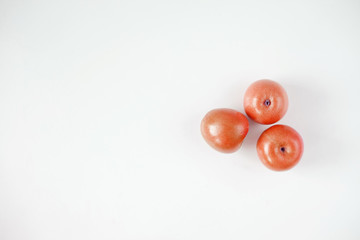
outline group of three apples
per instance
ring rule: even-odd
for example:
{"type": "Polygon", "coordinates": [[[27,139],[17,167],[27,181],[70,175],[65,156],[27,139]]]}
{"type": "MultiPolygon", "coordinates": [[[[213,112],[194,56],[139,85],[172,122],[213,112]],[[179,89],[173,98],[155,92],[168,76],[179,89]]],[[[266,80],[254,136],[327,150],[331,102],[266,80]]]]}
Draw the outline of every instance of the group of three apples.
{"type": "MultiPolygon", "coordinates": [[[[256,149],[260,160],[270,169],[278,171],[290,169],[298,163],[302,155],[304,147],[302,138],[299,133],[289,126],[283,125],[273,125],[262,133],[258,139],[256,149]]],[[[201,123],[201,131],[202,135],[208,144],[215,149],[221,152],[228,153],[234,152],[240,148],[242,143],[248,132],[249,127],[249,123],[246,117],[240,112],[230,109],[223,108],[212,110],[206,114],[201,123]]],[[[286,92],[280,84],[271,80],[264,79],[252,83],[246,91],[244,97],[244,108],[247,115],[254,121],[261,124],[273,124],[280,120],[285,114],[288,108],[288,97],[286,92]]]]}

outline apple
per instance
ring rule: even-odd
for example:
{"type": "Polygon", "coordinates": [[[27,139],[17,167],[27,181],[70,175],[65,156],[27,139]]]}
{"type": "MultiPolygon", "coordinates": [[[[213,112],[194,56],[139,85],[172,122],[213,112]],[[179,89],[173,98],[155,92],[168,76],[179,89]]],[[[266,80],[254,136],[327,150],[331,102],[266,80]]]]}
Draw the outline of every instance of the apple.
{"type": "Polygon", "coordinates": [[[288,97],[286,92],[282,86],[278,83],[272,80],[262,79],[264,80],[259,80],[251,84],[246,91],[244,97],[244,108],[246,113],[250,118],[256,122],[263,124],[272,124],[280,120],[284,116],[287,111],[288,107],[288,97]]]}
{"type": "Polygon", "coordinates": [[[304,148],[303,140],[299,133],[291,127],[284,125],[274,125],[263,132],[259,138],[257,142],[257,152],[258,156],[265,166],[273,170],[278,171],[287,170],[293,167],[298,163],[302,156],[304,148]]]}
{"type": "Polygon", "coordinates": [[[247,118],[241,113],[235,110],[231,109],[222,108],[220,109],[215,109],[208,112],[204,117],[201,122],[201,133],[207,143],[212,147],[218,151],[225,153],[230,153],[234,152],[240,148],[242,143],[248,132],[249,124],[247,118]]]}

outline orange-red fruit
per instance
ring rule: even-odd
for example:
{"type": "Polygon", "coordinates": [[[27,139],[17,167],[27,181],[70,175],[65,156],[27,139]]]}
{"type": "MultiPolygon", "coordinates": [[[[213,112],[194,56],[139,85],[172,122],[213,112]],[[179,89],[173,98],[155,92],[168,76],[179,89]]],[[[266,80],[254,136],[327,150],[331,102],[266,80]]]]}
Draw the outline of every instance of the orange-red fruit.
{"type": "Polygon", "coordinates": [[[244,97],[244,108],[247,115],[253,120],[259,123],[264,124],[272,124],[280,120],[284,116],[287,111],[288,107],[288,97],[286,92],[282,86],[275,81],[269,80],[263,79],[265,80],[259,80],[251,84],[246,91],[244,97]]]}
{"type": "Polygon", "coordinates": [[[292,128],[288,126],[284,125],[274,125],[263,132],[259,138],[257,144],[257,153],[260,159],[264,164],[264,165],[273,170],[279,171],[286,170],[290,169],[298,163],[302,156],[304,147],[302,138],[299,133],[292,128]]]}
{"type": "Polygon", "coordinates": [[[226,153],[230,153],[234,152],[240,148],[243,141],[248,132],[249,124],[247,118],[241,113],[235,110],[222,108],[223,109],[215,109],[208,112],[202,120],[201,125],[201,131],[202,135],[208,144],[215,149],[221,152],[226,153]]]}

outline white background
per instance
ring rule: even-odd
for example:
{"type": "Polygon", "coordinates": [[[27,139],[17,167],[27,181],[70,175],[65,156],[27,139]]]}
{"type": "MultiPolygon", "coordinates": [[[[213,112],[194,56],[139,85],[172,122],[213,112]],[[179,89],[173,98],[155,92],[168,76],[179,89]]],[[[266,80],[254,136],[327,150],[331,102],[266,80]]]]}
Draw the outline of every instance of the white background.
{"type": "Polygon", "coordinates": [[[143,0],[127,1],[32,1],[0,0],[0,240],[124,239],[129,240],[296,239],[360,239],[360,159],[359,155],[360,55],[360,4],[359,0],[237,1],[147,1],[143,0]],[[250,131],[241,149],[233,154],[221,154],[210,148],[200,136],[200,122],[205,113],[213,108],[224,107],[242,110],[243,93],[252,81],[269,78],[280,82],[288,92],[290,104],[287,114],[279,123],[291,125],[304,137],[305,150],[301,162],[292,170],[285,172],[273,172],[264,167],[257,158],[255,146],[258,137],[267,126],[250,123],[250,131]]]}

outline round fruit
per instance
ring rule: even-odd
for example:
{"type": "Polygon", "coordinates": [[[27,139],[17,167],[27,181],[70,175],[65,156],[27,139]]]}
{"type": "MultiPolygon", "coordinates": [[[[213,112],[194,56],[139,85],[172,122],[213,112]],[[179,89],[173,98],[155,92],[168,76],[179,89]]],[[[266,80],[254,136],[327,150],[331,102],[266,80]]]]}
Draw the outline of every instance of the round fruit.
{"type": "Polygon", "coordinates": [[[264,124],[272,124],[280,120],[285,114],[288,108],[288,97],[283,87],[275,81],[269,80],[263,79],[265,80],[259,80],[251,84],[246,91],[244,97],[244,108],[247,115],[253,120],[259,123],[264,124]]]}
{"type": "Polygon", "coordinates": [[[288,126],[284,125],[274,125],[263,132],[259,138],[257,142],[257,153],[260,159],[264,164],[264,165],[273,170],[280,171],[290,169],[298,163],[302,156],[304,147],[302,138],[299,133],[292,128],[288,126]]]}
{"type": "Polygon", "coordinates": [[[215,109],[208,112],[202,120],[201,125],[201,131],[202,135],[208,144],[215,149],[221,152],[228,153],[234,152],[240,148],[243,141],[248,132],[249,124],[247,118],[241,113],[237,111],[230,109],[224,109],[215,109]]]}

